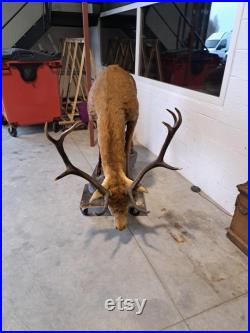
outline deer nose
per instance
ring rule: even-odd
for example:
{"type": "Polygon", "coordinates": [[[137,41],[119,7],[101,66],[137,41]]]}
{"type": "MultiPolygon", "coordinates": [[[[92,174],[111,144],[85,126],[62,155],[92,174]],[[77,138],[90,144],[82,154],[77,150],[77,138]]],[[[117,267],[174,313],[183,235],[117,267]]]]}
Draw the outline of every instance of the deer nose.
{"type": "Polygon", "coordinates": [[[122,226],[116,226],[116,229],[120,231],[124,230],[126,227],[126,225],[122,226]]]}

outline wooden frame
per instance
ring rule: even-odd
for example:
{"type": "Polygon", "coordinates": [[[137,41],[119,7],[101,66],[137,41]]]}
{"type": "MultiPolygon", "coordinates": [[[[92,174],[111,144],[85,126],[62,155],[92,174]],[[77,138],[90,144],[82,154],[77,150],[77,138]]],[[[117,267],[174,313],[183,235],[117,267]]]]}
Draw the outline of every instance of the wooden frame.
{"type": "Polygon", "coordinates": [[[75,117],[79,115],[76,109],[78,101],[79,102],[87,100],[87,96],[85,84],[85,79],[84,74],[85,70],[84,66],[85,58],[85,46],[83,38],[66,38],[64,41],[62,53],[62,62],[63,64],[61,69],[59,78],[60,80],[60,88],[61,102],[63,113],[65,119],[59,123],[62,124],[74,123],[75,117]],[[72,102],[71,94],[73,89],[74,97],[72,102]]]}
{"type": "MultiPolygon", "coordinates": [[[[86,79],[86,85],[87,93],[88,95],[91,85],[91,69],[90,58],[89,35],[88,14],[88,2],[83,2],[82,5],[83,26],[83,34],[85,42],[85,59],[86,79]]],[[[89,138],[90,146],[94,146],[95,145],[94,134],[94,125],[92,120],[89,120],[88,126],[89,132],[89,138]]]]}
{"type": "MultiPolygon", "coordinates": [[[[79,115],[77,111],[77,103],[83,101],[87,101],[88,92],[87,87],[86,79],[85,56],[85,51],[86,47],[84,38],[66,38],[63,43],[62,56],[62,67],[60,71],[59,79],[60,83],[60,88],[61,102],[64,119],[59,122],[60,125],[70,124],[75,122],[75,118],[79,119],[79,115]]],[[[90,50],[90,58],[91,64],[93,71],[93,80],[96,76],[96,67],[93,56],[90,50]]]]}
{"type": "Polygon", "coordinates": [[[136,41],[135,66],[135,72],[134,76],[138,81],[147,83],[162,89],[166,89],[171,92],[177,94],[181,94],[186,97],[196,101],[199,101],[219,106],[223,106],[229,81],[229,77],[231,72],[234,54],[236,47],[238,35],[240,27],[241,19],[244,9],[244,3],[238,3],[238,5],[233,28],[233,32],[230,44],[227,61],[223,78],[220,95],[219,97],[210,95],[205,93],[163,82],[140,76],[139,72],[141,45],[141,16],[142,8],[148,6],[159,3],[160,2],[136,2],[131,4],[112,9],[101,13],[99,17],[103,17],[116,14],[133,9],[137,9],[136,41]]]}

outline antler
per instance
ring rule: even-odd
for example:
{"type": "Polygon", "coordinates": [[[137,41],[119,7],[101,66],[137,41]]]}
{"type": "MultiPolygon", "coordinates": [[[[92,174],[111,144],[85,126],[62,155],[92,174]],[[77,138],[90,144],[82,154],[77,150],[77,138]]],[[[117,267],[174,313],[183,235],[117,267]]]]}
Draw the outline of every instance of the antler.
{"type": "Polygon", "coordinates": [[[108,207],[109,191],[103,187],[100,183],[98,183],[96,179],[91,176],[73,165],[70,161],[64,150],[63,143],[66,136],[81,124],[81,120],[69,128],[68,130],[64,131],[58,140],[54,139],[48,132],[48,123],[45,124],[45,133],[49,141],[50,141],[54,144],[56,148],[63,160],[66,167],[66,168],[67,169],[54,180],[58,180],[68,175],[76,175],[83,178],[87,180],[94,185],[96,189],[98,189],[100,193],[104,195],[104,209],[100,212],[95,215],[103,215],[107,209],[108,207]]]}
{"type": "Polygon", "coordinates": [[[145,210],[138,206],[137,205],[134,199],[133,195],[133,191],[140,182],[146,173],[152,169],[158,167],[163,167],[172,170],[179,170],[179,168],[173,167],[163,161],[167,149],[171,141],[182,122],[182,117],[180,112],[176,107],[175,110],[177,114],[177,115],[172,111],[167,109],[168,112],[173,116],[174,120],[174,125],[172,126],[165,122],[162,123],[168,128],[168,134],[157,158],[143,169],[141,171],[137,176],[133,182],[128,190],[128,194],[130,198],[133,207],[138,210],[143,212],[147,212],[145,210]]]}

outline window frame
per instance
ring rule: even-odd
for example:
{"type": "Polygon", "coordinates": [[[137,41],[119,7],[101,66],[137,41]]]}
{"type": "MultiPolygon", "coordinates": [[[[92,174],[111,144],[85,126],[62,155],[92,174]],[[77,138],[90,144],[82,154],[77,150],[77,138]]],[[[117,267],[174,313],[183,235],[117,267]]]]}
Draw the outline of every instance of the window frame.
{"type": "Polygon", "coordinates": [[[132,74],[139,83],[149,84],[155,87],[162,89],[166,89],[171,93],[176,94],[180,94],[188,98],[198,101],[216,105],[217,106],[222,106],[224,103],[227,90],[229,82],[230,75],[232,70],[233,59],[236,51],[237,40],[240,28],[241,20],[243,15],[244,9],[244,2],[238,2],[235,18],[233,25],[233,31],[228,52],[227,60],[224,73],[221,87],[220,96],[215,96],[202,92],[160,81],[144,77],[139,75],[140,57],[141,38],[142,22],[141,18],[142,14],[142,8],[148,6],[159,3],[161,2],[136,2],[131,4],[115,8],[101,13],[100,18],[107,16],[113,15],[127,11],[133,9],[137,9],[136,30],[136,36],[135,59],[135,74],[132,74]]]}

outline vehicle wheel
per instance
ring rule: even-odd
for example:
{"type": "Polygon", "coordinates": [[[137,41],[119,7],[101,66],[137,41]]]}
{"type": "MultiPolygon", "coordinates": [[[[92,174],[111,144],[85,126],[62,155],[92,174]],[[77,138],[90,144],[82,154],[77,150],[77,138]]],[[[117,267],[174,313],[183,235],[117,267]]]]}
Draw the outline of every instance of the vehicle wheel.
{"type": "Polygon", "coordinates": [[[129,209],[129,213],[134,216],[138,216],[140,213],[138,210],[132,207],[129,209]]]}
{"type": "Polygon", "coordinates": [[[88,208],[86,208],[82,210],[83,215],[88,216],[88,208]]]}
{"type": "Polygon", "coordinates": [[[2,117],[2,125],[5,126],[8,124],[7,120],[5,118],[3,114],[2,117]]]}
{"type": "Polygon", "coordinates": [[[53,121],[52,126],[53,131],[56,133],[59,131],[60,131],[61,127],[62,126],[60,126],[58,121],[53,121]]]}
{"type": "Polygon", "coordinates": [[[13,137],[17,137],[17,131],[16,127],[12,126],[9,126],[8,129],[8,133],[13,137]]]}

